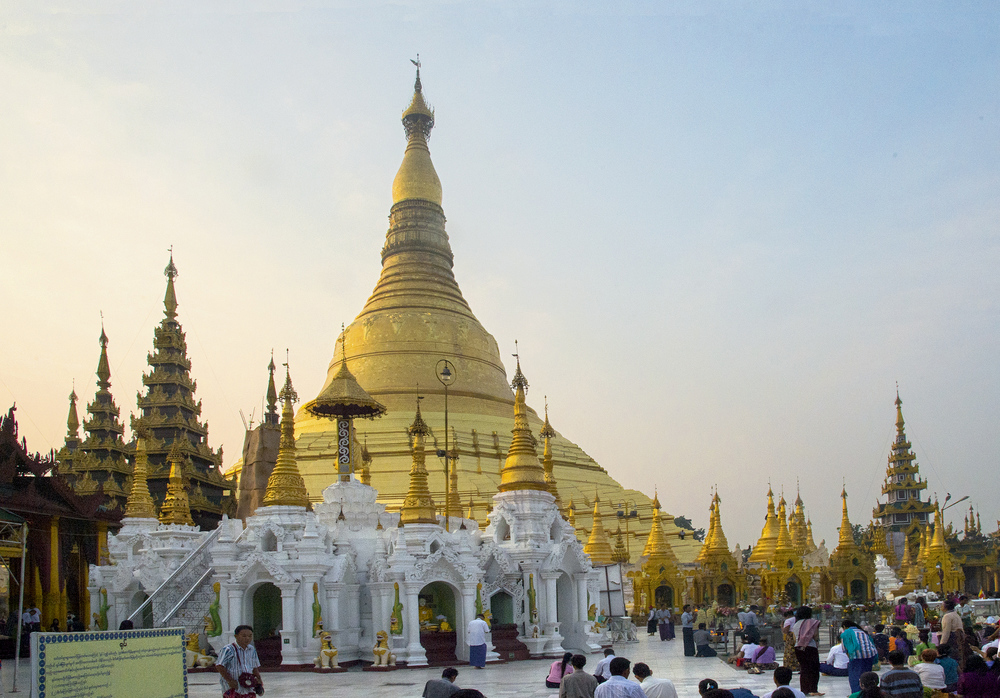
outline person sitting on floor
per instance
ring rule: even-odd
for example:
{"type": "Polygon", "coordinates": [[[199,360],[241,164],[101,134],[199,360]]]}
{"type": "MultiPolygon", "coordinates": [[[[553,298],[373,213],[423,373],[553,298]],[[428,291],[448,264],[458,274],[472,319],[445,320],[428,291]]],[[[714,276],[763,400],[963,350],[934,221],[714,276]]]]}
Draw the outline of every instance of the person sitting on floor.
{"type": "Polygon", "coordinates": [[[693,637],[696,649],[695,657],[716,657],[717,653],[715,649],[711,647],[711,634],[706,628],[706,623],[699,623],[698,628],[693,634],[693,637]]]}
{"type": "Polygon", "coordinates": [[[950,645],[943,643],[938,645],[936,649],[938,656],[934,663],[941,665],[944,670],[946,687],[945,691],[952,694],[957,688],[959,677],[959,662],[950,656],[950,645]]]}
{"type": "Polygon", "coordinates": [[[758,670],[753,673],[758,673],[764,670],[773,670],[778,668],[775,649],[770,646],[767,638],[761,638],[758,647],[747,659],[747,669],[758,670]]]}
{"type": "Polygon", "coordinates": [[[888,698],[923,698],[923,686],[919,674],[907,667],[907,655],[899,650],[891,650],[888,655],[888,660],[891,665],[891,669],[883,674],[880,681],[880,687],[888,698]]]}
{"type": "Polygon", "coordinates": [[[727,659],[727,663],[734,664],[738,667],[746,668],[746,666],[758,648],[758,644],[751,642],[744,634],[743,639],[744,641],[739,652],[727,659]]]}
{"type": "Polygon", "coordinates": [[[792,692],[795,698],[805,698],[805,694],[800,690],[790,686],[793,677],[793,673],[791,669],[787,667],[779,667],[774,670],[773,680],[776,687],[773,691],[764,694],[760,698],[775,698],[774,693],[779,689],[786,688],[792,692]]]}
{"type": "Polygon", "coordinates": [[[571,663],[574,669],[573,673],[565,676],[561,683],[559,691],[559,698],[594,698],[595,689],[599,684],[596,678],[583,670],[587,660],[584,655],[577,654],[572,656],[571,663]]]}
{"type": "Polygon", "coordinates": [[[641,687],[647,698],[679,698],[673,682],[668,679],[662,678],[654,678],[650,669],[646,663],[637,663],[633,669],[633,674],[639,681],[641,687]]]}
{"type": "Polygon", "coordinates": [[[842,642],[832,646],[827,656],[826,661],[820,664],[820,670],[822,674],[829,676],[837,676],[841,677],[848,676],[849,657],[845,650],[842,642]]]}
{"type": "Polygon", "coordinates": [[[432,679],[426,682],[422,698],[449,698],[458,692],[460,688],[454,684],[459,673],[454,667],[448,667],[443,670],[440,679],[432,679]]]}
{"type": "Polygon", "coordinates": [[[922,661],[911,668],[920,676],[922,684],[925,688],[929,688],[935,691],[944,691],[946,687],[947,683],[945,679],[945,671],[943,667],[935,662],[938,656],[937,650],[930,648],[922,651],[920,657],[922,661]]]}

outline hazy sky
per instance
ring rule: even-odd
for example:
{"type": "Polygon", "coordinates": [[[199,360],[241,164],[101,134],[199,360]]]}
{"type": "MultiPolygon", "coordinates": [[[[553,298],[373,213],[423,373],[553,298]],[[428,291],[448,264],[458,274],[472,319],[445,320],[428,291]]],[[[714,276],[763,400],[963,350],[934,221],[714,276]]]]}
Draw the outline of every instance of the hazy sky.
{"type": "Polygon", "coordinates": [[[1000,407],[1000,233],[1000,5],[994,2],[601,2],[13,2],[0,3],[0,290],[4,304],[0,365],[0,407],[16,399],[21,428],[33,450],[60,447],[72,381],[84,403],[93,398],[101,310],[109,337],[114,396],[125,414],[133,410],[155,325],[161,318],[167,246],[175,248],[179,308],[213,446],[224,445],[226,466],[241,454],[243,427],[239,412],[259,414],[270,351],[290,349],[293,381],[307,399],[320,389],[339,328],[358,313],[377,279],[394,175],[406,144],[398,117],[412,95],[412,56],[420,52],[426,96],[438,115],[430,149],[442,184],[459,285],[508,358],[518,338],[535,409],[548,394],[552,423],[626,485],[659,493],[666,509],[707,525],[710,486],[718,483],[729,542],[747,544],[760,535],[768,480],[794,494],[796,477],[819,538],[835,543],[844,480],[855,522],[866,522],[878,493],[894,428],[895,383],[899,382],[909,434],[932,491],[971,495],[991,531],[997,518],[1000,407]]]}

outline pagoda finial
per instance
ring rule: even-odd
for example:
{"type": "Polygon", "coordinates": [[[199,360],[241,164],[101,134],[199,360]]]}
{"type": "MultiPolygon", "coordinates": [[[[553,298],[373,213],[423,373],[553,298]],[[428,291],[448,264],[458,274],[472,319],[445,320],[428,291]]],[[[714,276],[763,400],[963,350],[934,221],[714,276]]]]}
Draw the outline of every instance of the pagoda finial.
{"type": "Polygon", "coordinates": [[[429,201],[440,206],[442,198],[441,184],[431,161],[427,143],[434,125],[434,112],[427,104],[423,95],[419,71],[421,66],[418,60],[411,59],[417,71],[411,103],[403,113],[402,120],[408,142],[402,163],[393,183],[393,204],[410,199],[429,201]]]}
{"type": "Polygon", "coordinates": [[[842,503],[842,520],[839,533],[839,546],[845,546],[849,547],[854,545],[853,527],[849,518],[847,500],[848,496],[846,492],[846,486],[844,486],[841,493],[842,503]]]}
{"type": "Polygon", "coordinates": [[[294,412],[292,404],[299,399],[292,385],[286,349],[286,380],[279,396],[283,402],[282,417],[280,426],[281,432],[277,460],[268,480],[262,506],[282,506],[309,507],[309,498],[303,479],[297,467],[295,448],[294,427],[294,412]]]}
{"type": "Polygon", "coordinates": [[[897,421],[896,419],[897,436],[902,438],[905,442],[905,429],[904,431],[905,422],[902,413],[902,402],[899,395],[898,382],[897,383],[896,398],[895,403],[897,411],[897,421]]]}
{"type": "Polygon", "coordinates": [[[595,493],[592,527],[588,540],[584,547],[584,552],[591,557],[592,562],[595,566],[612,564],[614,562],[612,549],[604,528],[599,507],[599,496],[595,493]]]}
{"type": "Polygon", "coordinates": [[[412,452],[412,464],[410,474],[409,489],[400,511],[400,524],[420,524],[427,523],[434,524],[438,523],[434,503],[428,485],[428,475],[425,463],[425,439],[429,432],[429,428],[422,418],[420,411],[420,402],[423,398],[418,395],[415,417],[408,430],[409,434],[413,437],[412,452]]]}
{"type": "Polygon", "coordinates": [[[101,312],[101,333],[99,340],[101,351],[98,367],[96,373],[99,379],[97,383],[101,389],[106,390],[110,389],[110,382],[111,372],[107,352],[107,348],[109,341],[104,329],[103,316],[101,312]]]}
{"type": "Polygon", "coordinates": [[[176,524],[194,526],[190,511],[190,505],[182,466],[184,455],[180,447],[180,441],[175,439],[168,455],[168,461],[170,465],[169,477],[166,496],[160,511],[160,522],[166,524],[176,524]]]}
{"type": "Polygon", "coordinates": [[[76,405],[78,398],[75,392],[75,382],[74,387],[69,397],[70,405],[67,420],[67,441],[71,440],[75,441],[79,441],[79,428],[80,424],[76,405]]]}
{"type": "Polygon", "coordinates": [[[148,435],[148,430],[142,421],[133,419],[132,429],[136,436],[136,452],[131,491],[126,502],[125,517],[132,518],[157,519],[155,506],[149,491],[147,476],[148,472],[148,458],[146,448],[146,439],[148,435]]]}
{"type": "Polygon", "coordinates": [[[549,491],[544,469],[539,462],[534,439],[528,422],[525,395],[528,385],[519,365],[519,356],[516,351],[517,369],[511,386],[515,392],[513,437],[506,460],[501,470],[501,482],[498,489],[502,492],[521,490],[536,490],[549,491]]]}
{"type": "Polygon", "coordinates": [[[274,377],[276,366],[274,362],[273,349],[272,349],[270,361],[267,368],[269,373],[268,385],[266,394],[267,402],[267,411],[264,420],[265,423],[274,424],[278,424],[279,420],[277,410],[278,394],[276,388],[274,377]]]}
{"type": "Polygon", "coordinates": [[[178,271],[174,263],[171,246],[169,249],[170,255],[169,263],[164,270],[164,274],[167,279],[167,288],[165,294],[164,301],[165,315],[168,320],[174,320],[176,317],[177,301],[174,286],[174,280],[178,275],[178,271]]]}
{"type": "Polygon", "coordinates": [[[551,440],[556,434],[549,421],[548,410],[547,396],[545,396],[545,418],[543,426],[539,433],[544,440],[542,463],[545,481],[548,487],[548,491],[555,497],[555,502],[561,513],[564,508],[560,499],[556,481],[554,475],[554,465],[551,446],[551,440]]]}

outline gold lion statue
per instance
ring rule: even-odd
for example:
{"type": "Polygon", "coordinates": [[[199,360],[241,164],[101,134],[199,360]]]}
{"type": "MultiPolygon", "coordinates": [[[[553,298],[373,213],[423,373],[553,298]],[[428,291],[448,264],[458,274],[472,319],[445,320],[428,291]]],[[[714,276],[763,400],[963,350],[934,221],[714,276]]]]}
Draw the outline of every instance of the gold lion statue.
{"type": "Polygon", "coordinates": [[[199,632],[193,632],[186,635],[186,665],[188,669],[196,667],[203,668],[214,666],[216,661],[213,657],[201,653],[199,645],[199,632]]]}
{"type": "Polygon", "coordinates": [[[381,630],[376,633],[376,643],[373,649],[374,660],[374,666],[382,667],[395,666],[396,660],[395,654],[391,653],[388,643],[388,635],[385,631],[381,630]]]}
{"type": "Polygon", "coordinates": [[[339,668],[337,657],[339,651],[332,645],[332,634],[327,631],[319,630],[319,636],[321,643],[320,651],[315,661],[315,668],[320,669],[335,669],[339,668]]]}

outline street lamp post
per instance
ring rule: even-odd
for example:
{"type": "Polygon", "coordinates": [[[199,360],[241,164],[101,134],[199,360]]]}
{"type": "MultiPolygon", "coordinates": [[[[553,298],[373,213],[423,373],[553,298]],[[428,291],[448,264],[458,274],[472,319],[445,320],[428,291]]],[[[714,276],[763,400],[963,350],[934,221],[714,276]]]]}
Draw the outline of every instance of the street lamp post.
{"type": "MultiPolygon", "coordinates": [[[[444,458],[445,486],[445,525],[446,531],[450,530],[449,523],[450,501],[449,452],[448,401],[448,387],[454,383],[457,375],[454,364],[446,359],[442,359],[437,362],[436,371],[437,378],[444,387],[445,440],[444,458]]],[[[441,456],[441,450],[436,455],[441,456]]]]}
{"type": "Polygon", "coordinates": [[[628,559],[626,563],[630,562],[631,553],[630,552],[630,536],[629,523],[630,519],[638,519],[638,514],[636,502],[631,499],[618,503],[616,514],[620,521],[624,519],[626,530],[626,550],[628,554],[628,559]]]}

